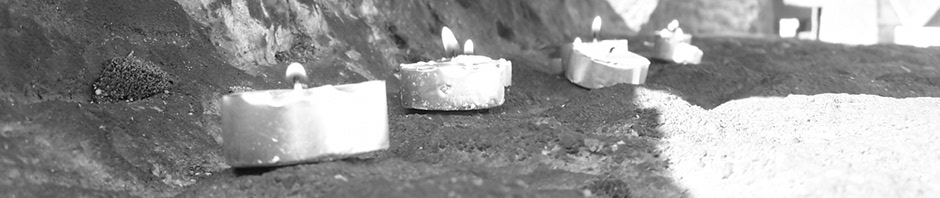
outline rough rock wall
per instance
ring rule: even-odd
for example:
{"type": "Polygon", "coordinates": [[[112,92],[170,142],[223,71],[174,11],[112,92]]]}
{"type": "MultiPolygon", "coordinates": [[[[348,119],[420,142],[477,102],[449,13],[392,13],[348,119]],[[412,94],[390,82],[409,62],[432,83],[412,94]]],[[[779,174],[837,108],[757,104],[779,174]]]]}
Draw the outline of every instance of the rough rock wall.
{"type": "Polygon", "coordinates": [[[622,19],[629,28],[634,31],[639,31],[643,25],[644,25],[649,21],[650,17],[659,4],[659,0],[607,0],[607,1],[622,19]]]}
{"type": "MultiPolygon", "coordinates": [[[[133,5],[100,0],[75,2],[65,1],[31,2],[2,0],[0,4],[9,5],[0,10],[6,32],[2,35],[6,52],[0,55],[0,78],[0,97],[5,100],[38,102],[51,100],[88,101],[92,91],[87,84],[95,79],[104,60],[125,55],[133,51],[147,59],[144,46],[177,45],[183,50],[192,50],[195,43],[209,40],[214,46],[194,54],[212,54],[218,51],[222,54],[199,60],[149,60],[178,66],[205,64],[217,59],[257,77],[269,77],[267,81],[279,79],[279,65],[292,61],[304,62],[315,76],[313,84],[338,83],[371,79],[389,79],[391,69],[399,63],[438,58],[442,55],[439,37],[440,28],[446,25],[454,29],[459,39],[474,39],[480,54],[496,56],[517,52],[536,56],[547,47],[577,36],[589,36],[589,22],[596,14],[611,22],[603,28],[603,35],[618,35],[628,31],[622,21],[604,1],[479,1],[436,1],[424,0],[402,1],[320,1],[250,0],[150,1],[133,5]],[[177,15],[180,7],[187,15],[177,15]]],[[[160,59],[173,59],[172,55],[162,55],[160,59]]],[[[241,82],[237,86],[248,86],[253,83],[241,82]]]]}
{"type": "MultiPolygon", "coordinates": [[[[689,0],[637,1],[633,4],[614,4],[621,13],[615,13],[608,1],[599,0],[585,1],[501,1],[431,0],[395,1],[321,1],[247,0],[152,1],[132,6],[132,11],[112,2],[96,0],[84,2],[52,1],[42,5],[27,1],[0,1],[9,8],[0,10],[6,21],[4,26],[21,28],[2,35],[8,51],[0,55],[0,65],[5,71],[0,76],[1,97],[6,100],[29,101],[65,100],[72,101],[88,101],[92,90],[85,84],[95,79],[103,60],[128,54],[132,51],[145,48],[132,46],[177,44],[185,47],[193,42],[208,39],[221,54],[219,59],[254,76],[280,75],[276,66],[291,61],[309,63],[310,73],[316,76],[314,85],[373,79],[388,79],[391,69],[399,63],[441,57],[439,30],[442,25],[450,26],[461,40],[474,39],[480,54],[495,56],[541,56],[556,49],[552,47],[578,36],[589,37],[589,21],[598,14],[605,20],[601,35],[606,38],[635,34],[639,25],[647,32],[659,29],[674,18],[681,19],[684,28],[692,33],[711,34],[727,34],[772,33],[771,1],[707,1],[689,0]],[[182,8],[188,16],[179,16],[167,10],[182,8]],[[96,5],[79,10],[73,9],[84,4],[96,5]],[[654,6],[655,12],[645,14],[654,6]]],[[[180,60],[177,66],[208,62],[204,60],[180,60]]],[[[236,86],[247,86],[252,83],[240,82],[236,86]]],[[[166,60],[174,57],[162,56],[166,60]]]]}
{"type": "Polygon", "coordinates": [[[684,31],[696,34],[725,35],[773,35],[776,22],[773,13],[773,0],[659,0],[658,5],[641,32],[648,33],[664,28],[672,19],[678,19],[684,31]]]}
{"type": "MultiPolygon", "coordinates": [[[[449,26],[460,40],[473,39],[479,53],[484,55],[499,56],[513,52],[536,50],[568,40],[576,35],[587,35],[589,31],[589,21],[598,14],[610,21],[603,31],[613,34],[627,31],[621,19],[615,15],[604,1],[468,1],[464,0],[442,1],[377,1],[373,0],[355,1],[299,1],[277,0],[188,1],[178,0],[193,20],[211,29],[210,39],[225,55],[230,64],[253,75],[263,74],[265,69],[288,62],[297,61],[314,65],[313,75],[323,74],[348,76],[345,80],[356,81],[379,79],[389,79],[392,69],[400,63],[439,58],[443,54],[440,43],[440,27],[449,26]]],[[[341,83],[337,80],[314,83],[341,83]]]]}

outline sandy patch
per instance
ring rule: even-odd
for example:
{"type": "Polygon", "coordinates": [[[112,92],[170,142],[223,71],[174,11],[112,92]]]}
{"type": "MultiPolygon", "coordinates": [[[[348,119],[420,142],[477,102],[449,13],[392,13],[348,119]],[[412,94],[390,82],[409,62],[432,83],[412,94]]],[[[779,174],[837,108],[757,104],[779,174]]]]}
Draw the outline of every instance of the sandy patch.
{"type": "Polygon", "coordinates": [[[940,194],[940,155],[940,98],[912,98],[898,99],[867,95],[825,94],[811,96],[795,95],[784,97],[754,97],[727,102],[711,110],[704,110],[667,93],[637,88],[637,101],[641,106],[661,110],[664,125],[660,127],[668,136],[665,140],[664,153],[670,161],[673,175],[681,186],[687,187],[692,197],[936,197],[940,194]]]}

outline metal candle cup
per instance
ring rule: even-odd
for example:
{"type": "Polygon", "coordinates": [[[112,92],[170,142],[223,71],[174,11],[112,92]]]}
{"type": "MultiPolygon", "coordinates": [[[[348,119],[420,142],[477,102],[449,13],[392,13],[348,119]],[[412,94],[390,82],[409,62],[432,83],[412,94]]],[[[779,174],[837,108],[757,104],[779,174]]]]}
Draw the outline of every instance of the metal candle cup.
{"type": "Polygon", "coordinates": [[[442,110],[446,111],[463,110],[473,110],[491,108],[504,104],[505,87],[511,86],[511,62],[503,59],[495,60],[485,56],[469,55],[474,53],[474,46],[471,40],[466,41],[463,50],[463,55],[453,57],[449,54],[457,51],[460,46],[452,32],[449,28],[443,27],[441,36],[445,54],[449,57],[436,61],[422,62],[407,64],[401,64],[398,71],[401,81],[401,88],[400,93],[403,107],[408,108],[426,110],[442,110]]]}
{"type": "Polygon", "coordinates": [[[591,29],[594,34],[594,42],[582,43],[579,37],[571,45],[570,51],[563,49],[563,62],[565,74],[569,81],[583,87],[591,89],[596,89],[621,83],[644,84],[650,62],[645,58],[629,51],[627,40],[606,40],[598,41],[597,36],[601,28],[601,20],[599,16],[594,18],[591,29]]]}
{"type": "Polygon", "coordinates": [[[572,50],[568,59],[566,69],[566,77],[572,82],[580,86],[591,89],[601,88],[621,83],[641,84],[645,83],[648,70],[650,64],[649,60],[628,50],[628,40],[605,40],[600,42],[582,43],[575,42],[572,46],[572,50]]]}
{"type": "Polygon", "coordinates": [[[399,72],[401,79],[401,95],[403,106],[407,108],[426,110],[472,110],[490,108],[503,105],[505,88],[511,85],[511,62],[503,59],[494,60],[488,57],[472,55],[461,55],[453,58],[437,61],[421,62],[409,64],[402,64],[399,72]]]}
{"type": "Polygon", "coordinates": [[[271,90],[237,93],[223,96],[222,103],[223,154],[228,165],[235,167],[254,167],[286,165],[352,155],[385,149],[389,148],[388,135],[388,122],[385,85],[385,81],[369,81],[361,83],[334,86],[330,85],[307,89],[291,90],[271,90]]]}
{"type": "Polygon", "coordinates": [[[702,51],[696,47],[690,44],[692,37],[690,34],[685,34],[678,26],[678,21],[673,20],[667,28],[657,32],[655,42],[655,58],[677,63],[688,64],[699,64],[703,55],[702,51]]]}
{"type": "Polygon", "coordinates": [[[692,64],[697,64],[701,63],[702,53],[697,47],[690,45],[691,35],[675,35],[672,37],[665,37],[661,35],[657,35],[657,38],[655,42],[656,53],[655,58],[677,63],[692,64]]]}

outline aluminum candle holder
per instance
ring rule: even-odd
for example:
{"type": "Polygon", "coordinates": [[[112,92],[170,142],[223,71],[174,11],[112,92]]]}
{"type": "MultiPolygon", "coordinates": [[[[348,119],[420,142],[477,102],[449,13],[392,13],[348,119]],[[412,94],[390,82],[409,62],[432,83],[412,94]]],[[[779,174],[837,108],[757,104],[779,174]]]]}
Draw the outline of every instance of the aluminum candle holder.
{"type": "MultiPolygon", "coordinates": [[[[426,110],[441,110],[445,111],[486,109],[502,105],[504,103],[505,87],[511,86],[512,67],[511,62],[503,59],[492,59],[485,56],[473,55],[472,41],[468,41],[463,50],[464,55],[433,61],[405,64],[401,64],[398,73],[401,80],[401,91],[402,105],[407,108],[426,110]]],[[[449,28],[443,27],[442,36],[447,54],[453,54],[459,46],[449,28]]]]}
{"type": "Polygon", "coordinates": [[[425,110],[471,110],[492,108],[503,104],[505,88],[511,84],[511,62],[503,59],[495,60],[482,56],[472,56],[463,55],[439,61],[422,62],[410,64],[402,64],[399,72],[402,84],[401,96],[404,107],[425,110]]]}
{"type": "Polygon", "coordinates": [[[575,43],[573,46],[566,71],[566,77],[572,82],[580,86],[591,89],[601,88],[621,83],[640,84],[645,83],[650,63],[648,59],[629,51],[627,48],[628,41],[624,40],[607,40],[591,43],[575,43]]]}
{"type": "Polygon", "coordinates": [[[596,38],[600,29],[601,22],[598,16],[592,24],[592,31],[595,37],[594,42],[581,42],[581,38],[576,38],[572,44],[570,51],[563,51],[563,62],[565,66],[565,75],[569,81],[583,87],[591,89],[601,88],[621,83],[644,84],[650,63],[649,60],[628,50],[628,40],[604,40],[598,41],[596,38]]]}
{"type": "Polygon", "coordinates": [[[303,89],[296,83],[295,89],[267,90],[231,94],[223,96],[222,103],[223,154],[227,164],[233,167],[256,167],[285,165],[334,158],[338,158],[385,149],[389,147],[386,95],[384,81],[370,81],[359,83],[333,86],[329,85],[307,89],[303,89]]]}
{"type": "Polygon", "coordinates": [[[690,34],[685,34],[679,26],[677,20],[673,20],[666,28],[656,33],[655,48],[655,58],[677,63],[686,64],[699,64],[704,53],[697,47],[690,44],[692,37],[690,34]]]}
{"type": "Polygon", "coordinates": [[[562,71],[563,72],[567,71],[567,69],[570,64],[569,62],[571,58],[573,45],[576,43],[580,44],[582,41],[580,37],[576,37],[572,43],[568,43],[561,46],[560,48],[562,71]]]}

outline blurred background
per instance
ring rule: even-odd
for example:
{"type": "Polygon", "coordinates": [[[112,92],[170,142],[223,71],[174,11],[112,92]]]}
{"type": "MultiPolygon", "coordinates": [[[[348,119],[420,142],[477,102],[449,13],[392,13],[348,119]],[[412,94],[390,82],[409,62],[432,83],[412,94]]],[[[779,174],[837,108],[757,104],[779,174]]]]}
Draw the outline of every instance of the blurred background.
{"type": "Polygon", "coordinates": [[[886,44],[890,43],[923,47],[940,45],[940,17],[938,13],[940,1],[926,0],[725,0],[721,1],[707,0],[607,0],[631,29],[645,34],[663,28],[670,21],[674,19],[684,22],[683,29],[698,35],[747,36],[776,36],[855,45],[886,44]]]}

